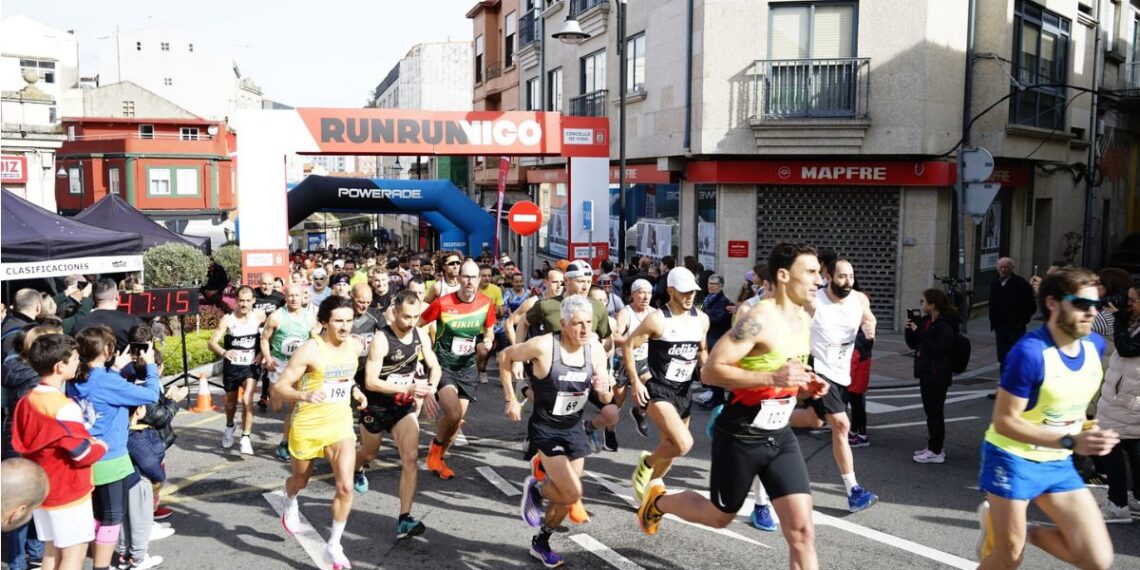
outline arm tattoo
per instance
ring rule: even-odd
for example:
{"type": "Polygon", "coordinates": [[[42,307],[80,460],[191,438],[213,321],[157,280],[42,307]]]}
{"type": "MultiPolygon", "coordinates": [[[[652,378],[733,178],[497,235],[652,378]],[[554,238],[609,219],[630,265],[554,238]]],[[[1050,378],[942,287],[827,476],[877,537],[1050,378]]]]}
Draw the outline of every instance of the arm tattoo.
{"type": "Polygon", "coordinates": [[[737,341],[742,341],[750,339],[759,334],[761,326],[758,320],[752,317],[746,316],[739,321],[732,330],[733,339],[737,341]]]}

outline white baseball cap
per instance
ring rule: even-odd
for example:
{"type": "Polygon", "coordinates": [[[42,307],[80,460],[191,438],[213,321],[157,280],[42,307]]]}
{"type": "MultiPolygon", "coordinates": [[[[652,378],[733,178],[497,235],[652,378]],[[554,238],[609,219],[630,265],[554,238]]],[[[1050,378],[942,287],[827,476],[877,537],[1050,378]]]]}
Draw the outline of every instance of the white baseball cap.
{"type": "Polygon", "coordinates": [[[589,263],[583,260],[576,260],[569,264],[565,272],[565,277],[568,278],[593,277],[593,271],[589,263]]]}
{"type": "Polygon", "coordinates": [[[683,294],[695,291],[700,290],[700,287],[691,271],[683,267],[676,267],[668,272],[667,286],[683,294]]]}

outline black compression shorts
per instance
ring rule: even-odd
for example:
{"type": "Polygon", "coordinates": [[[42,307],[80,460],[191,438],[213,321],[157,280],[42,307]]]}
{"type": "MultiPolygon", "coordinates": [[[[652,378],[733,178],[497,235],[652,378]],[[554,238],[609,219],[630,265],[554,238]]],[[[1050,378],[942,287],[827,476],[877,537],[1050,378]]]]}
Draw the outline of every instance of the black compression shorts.
{"type": "Polygon", "coordinates": [[[691,382],[676,384],[668,382],[660,382],[651,378],[646,384],[651,402],[663,401],[672,404],[677,411],[681,419],[685,419],[690,416],[692,399],[691,390],[691,382]]]}
{"type": "Polygon", "coordinates": [[[759,477],[771,499],[775,499],[794,494],[811,494],[810,481],[804,460],[797,440],[790,428],[786,427],[770,436],[755,439],[743,440],[719,430],[715,430],[712,444],[709,489],[709,498],[720,511],[727,513],[737,513],[752,489],[754,478],[759,477]]]}

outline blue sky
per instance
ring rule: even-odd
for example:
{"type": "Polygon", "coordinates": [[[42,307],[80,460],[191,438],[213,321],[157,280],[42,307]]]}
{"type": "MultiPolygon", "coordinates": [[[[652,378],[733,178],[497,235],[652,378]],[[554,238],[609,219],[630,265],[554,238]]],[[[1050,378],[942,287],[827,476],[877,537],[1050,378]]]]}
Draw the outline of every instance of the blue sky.
{"type": "Polygon", "coordinates": [[[259,83],[266,97],[295,106],[362,107],[369,93],[414,44],[434,41],[471,40],[473,23],[464,15],[478,0],[278,0],[199,0],[191,3],[166,0],[4,0],[2,16],[25,15],[64,30],[75,29],[80,40],[80,63],[83,76],[99,72],[96,38],[115,34],[116,26],[125,32],[157,25],[177,26],[198,37],[195,42],[214,52],[232,55],[244,75],[259,83]],[[303,38],[304,46],[292,39],[303,38]]]}

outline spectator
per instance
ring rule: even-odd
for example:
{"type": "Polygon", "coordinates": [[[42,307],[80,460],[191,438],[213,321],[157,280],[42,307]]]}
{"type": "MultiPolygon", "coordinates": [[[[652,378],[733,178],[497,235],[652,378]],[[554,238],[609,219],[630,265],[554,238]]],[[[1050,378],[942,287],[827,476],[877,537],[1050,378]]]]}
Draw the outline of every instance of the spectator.
{"type": "Polygon", "coordinates": [[[332,290],[329,286],[329,274],[324,268],[318,267],[311,273],[312,284],[308,289],[311,295],[310,300],[313,306],[317,306],[332,294],[332,290]]]}
{"type": "Polygon", "coordinates": [[[1111,356],[1115,352],[1114,343],[1114,313],[1118,310],[1127,309],[1128,292],[1132,285],[1132,278],[1128,272],[1118,268],[1106,268],[1097,273],[1099,278],[1098,293],[1105,304],[1098,312],[1093,323],[1093,331],[1106,338],[1106,348],[1102,360],[1102,368],[1107,370],[1111,356]]]}
{"type": "Polygon", "coordinates": [[[1014,273],[1014,263],[1011,258],[1003,257],[997,261],[998,280],[992,285],[989,300],[989,317],[991,330],[995,335],[997,357],[1003,373],[1005,359],[1012,345],[1025,334],[1027,326],[1037,309],[1033,289],[1027,281],[1014,273]]]}
{"type": "Polygon", "coordinates": [[[25,326],[34,322],[41,312],[42,300],[40,293],[36,289],[27,288],[18,290],[14,298],[14,310],[10,312],[0,328],[0,336],[3,340],[2,345],[3,356],[7,356],[13,352],[13,337],[25,326]]]}
{"type": "Polygon", "coordinates": [[[661,258],[658,270],[658,275],[655,277],[653,298],[651,302],[652,306],[659,308],[663,307],[669,300],[667,289],[668,272],[677,266],[674,259],[671,255],[667,255],[661,258]]]}
{"type": "Polygon", "coordinates": [[[41,506],[49,490],[47,475],[41,467],[33,462],[19,457],[13,457],[0,463],[2,473],[0,477],[3,487],[0,491],[2,498],[2,531],[6,533],[29,524],[33,516],[33,512],[41,506]]]}
{"type": "Polygon", "coordinates": [[[223,309],[222,296],[224,291],[229,284],[229,279],[223,266],[212,259],[207,276],[206,282],[200,289],[204,302],[218,307],[223,309]]]}
{"type": "Polygon", "coordinates": [[[163,562],[162,556],[149,556],[149,542],[153,539],[165,538],[175,533],[170,527],[152,530],[154,523],[153,507],[154,503],[153,484],[161,484],[166,478],[164,464],[165,448],[157,430],[141,422],[147,412],[145,406],[130,407],[130,422],[127,443],[128,453],[134,469],[127,481],[128,489],[127,514],[117,547],[120,563],[118,568],[139,569],[153,568],[163,562]]]}
{"type": "MultiPolygon", "coordinates": [[[[706,345],[710,351],[718,340],[731,328],[732,315],[737,306],[725,295],[723,288],[724,280],[720,275],[714,274],[708,278],[708,295],[704,298],[702,309],[709,317],[709,328],[706,338],[706,345]]],[[[712,409],[724,403],[724,389],[716,386],[709,386],[712,394],[709,400],[700,404],[703,409],[712,409]]]]}
{"type": "Polygon", "coordinates": [[[906,345],[915,351],[914,374],[919,381],[920,392],[928,430],[928,447],[913,454],[913,461],[921,463],[945,463],[944,443],[945,437],[944,411],[946,396],[952,380],[951,363],[952,348],[958,331],[958,310],[952,306],[945,292],[940,289],[931,288],[924,291],[918,321],[908,318],[905,330],[906,345]]]}
{"type": "Polygon", "coordinates": [[[128,333],[132,327],[142,323],[141,319],[118,310],[119,291],[113,279],[101,278],[96,282],[93,295],[96,308],[90,313],[77,321],[74,330],[76,335],[86,329],[96,326],[103,325],[108,327],[114,335],[116,343],[115,349],[118,354],[126,349],[128,342],[128,333]]]}
{"type": "Polygon", "coordinates": [[[615,317],[617,313],[623,309],[625,305],[617,291],[620,291],[620,285],[615,272],[602,274],[599,278],[599,286],[606,295],[606,299],[605,304],[608,316],[615,317]]]}
{"type": "Polygon", "coordinates": [[[1117,431],[1121,440],[1100,462],[1108,480],[1108,495],[1101,508],[1106,523],[1132,523],[1131,510],[1140,511],[1140,412],[1140,351],[1140,289],[1133,287],[1127,292],[1127,304],[1115,309],[1113,329],[1116,350],[1105,373],[1095,417],[1101,429],[1117,431]],[[1128,481],[1129,468],[1132,476],[1131,486],[1128,481]]]}

